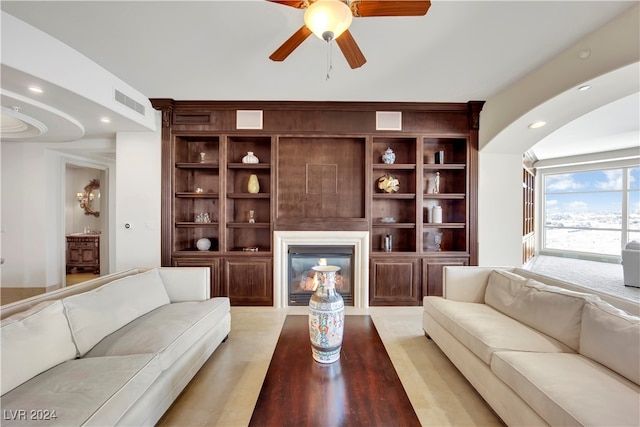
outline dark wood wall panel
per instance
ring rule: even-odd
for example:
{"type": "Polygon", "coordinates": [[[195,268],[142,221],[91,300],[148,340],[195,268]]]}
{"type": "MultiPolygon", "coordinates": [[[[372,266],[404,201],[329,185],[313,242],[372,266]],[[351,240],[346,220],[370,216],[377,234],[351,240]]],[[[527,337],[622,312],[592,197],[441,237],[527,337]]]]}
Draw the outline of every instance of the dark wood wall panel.
{"type": "Polygon", "coordinates": [[[365,172],[364,167],[365,139],[333,137],[318,138],[292,137],[290,138],[280,138],[278,145],[277,214],[276,222],[280,219],[304,219],[361,218],[365,218],[364,186],[365,172]]]}

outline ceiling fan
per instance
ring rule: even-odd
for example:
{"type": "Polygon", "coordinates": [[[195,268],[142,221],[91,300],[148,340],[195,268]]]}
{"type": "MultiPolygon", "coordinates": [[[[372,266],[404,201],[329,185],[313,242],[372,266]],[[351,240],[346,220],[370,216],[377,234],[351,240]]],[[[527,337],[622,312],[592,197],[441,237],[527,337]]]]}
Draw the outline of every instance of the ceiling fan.
{"type": "Polygon", "coordinates": [[[305,24],[280,46],[269,58],[274,61],[283,61],[305,40],[313,33],[328,42],[335,40],[351,68],[355,69],[365,64],[366,59],[348,29],[353,17],[419,16],[425,15],[431,5],[430,0],[274,0],[266,0],[272,2],[300,9],[307,9],[305,13],[305,24]]]}

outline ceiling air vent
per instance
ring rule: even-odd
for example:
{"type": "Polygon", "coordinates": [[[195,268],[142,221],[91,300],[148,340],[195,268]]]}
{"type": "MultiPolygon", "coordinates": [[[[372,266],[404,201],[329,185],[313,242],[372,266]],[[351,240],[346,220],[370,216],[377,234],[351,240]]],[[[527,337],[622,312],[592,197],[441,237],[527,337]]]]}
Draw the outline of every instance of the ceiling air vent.
{"type": "Polygon", "coordinates": [[[139,103],[117,90],[115,90],[115,100],[120,103],[129,108],[144,116],[145,114],[145,106],[139,103]]]}

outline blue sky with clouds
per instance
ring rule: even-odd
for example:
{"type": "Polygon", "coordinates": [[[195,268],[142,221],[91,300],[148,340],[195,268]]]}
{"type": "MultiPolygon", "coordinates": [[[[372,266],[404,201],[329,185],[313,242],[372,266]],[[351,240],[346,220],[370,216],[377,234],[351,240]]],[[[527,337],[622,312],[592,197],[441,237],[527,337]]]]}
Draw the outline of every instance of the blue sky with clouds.
{"type": "MultiPolygon", "coordinates": [[[[545,175],[546,206],[548,211],[569,212],[621,212],[623,192],[623,169],[604,170],[563,174],[545,175]]],[[[627,181],[629,190],[635,190],[629,192],[629,205],[631,213],[640,213],[640,168],[630,168],[627,181]]]]}

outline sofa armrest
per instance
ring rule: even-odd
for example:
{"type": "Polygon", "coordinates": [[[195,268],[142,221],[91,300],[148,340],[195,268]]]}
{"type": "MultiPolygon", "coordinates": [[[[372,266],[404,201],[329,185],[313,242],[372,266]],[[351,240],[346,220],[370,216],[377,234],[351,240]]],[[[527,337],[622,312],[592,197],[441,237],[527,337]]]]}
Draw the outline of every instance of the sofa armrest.
{"type": "Polygon", "coordinates": [[[171,302],[198,301],[206,300],[210,298],[210,267],[161,267],[158,270],[171,302]]]}
{"type": "Polygon", "coordinates": [[[498,269],[512,271],[513,267],[490,267],[468,266],[445,266],[443,272],[443,298],[464,302],[484,303],[484,297],[489,275],[493,270],[498,269]]]}

